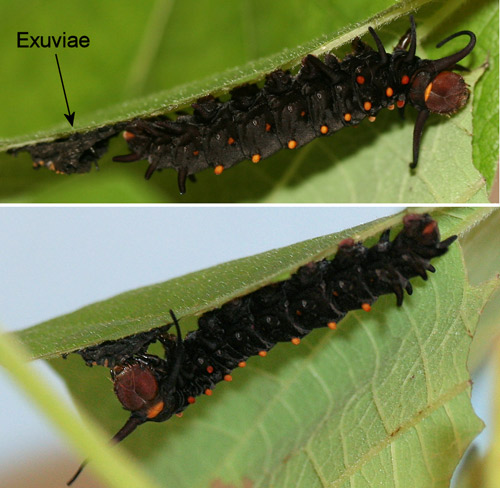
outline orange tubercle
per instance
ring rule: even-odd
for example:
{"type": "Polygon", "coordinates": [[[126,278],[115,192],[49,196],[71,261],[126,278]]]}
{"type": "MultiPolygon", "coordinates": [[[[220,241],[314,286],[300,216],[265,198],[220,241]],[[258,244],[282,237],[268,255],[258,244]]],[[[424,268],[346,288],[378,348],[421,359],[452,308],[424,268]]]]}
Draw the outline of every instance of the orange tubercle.
{"type": "Polygon", "coordinates": [[[266,122],[265,128],[266,132],[269,132],[271,129],[271,124],[267,123],[266,122]]]}
{"type": "Polygon", "coordinates": [[[299,345],[301,341],[301,339],[297,337],[295,337],[291,339],[292,344],[297,345],[299,345]]]}
{"type": "Polygon", "coordinates": [[[438,225],[436,221],[432,221],[432,222],[426,225],[422,232],[423,235],[426,235],[431,234],[436,230],[437,226],[438,225]]]}
{"type": "Polygon", "coordinates": [[[392,104],[387,107],[389,111],[390,110],[394,110],[395,107],[394,104],[392,104]]]}
{"type": "Polygon", "coordinates": [[[163,401],[159,401],[159,402],[150,407],[147,411],[147,418],[151,419],[156,417],[162,410],[164,406],[164,402],[163,401]]]}
{"type": "Polygon", "coordinates": [[[350,113],[346,113],[345,115],[344,113],[344,120],[348,122],[351,121],[352,117],[350,113]]]}
{"type": "Polygon", "coordinates": [[[388,97],[392,97],[394,93],[393,89],[390,87],[389,86],[386,90],[386,96],[388,97]]]}
{"type": "Polygon", "coordinates": [[[229,137],[227,142],[228,142],[229,145],[231,145],[235,143],[235,139],[231,137],[229,137]]]}
{"type": "Polygon", "coordinates": [[[401,78],[401,82],[404,86],[405,85],[409,84],[410,80],[409,76],[407,75],[403,75],[402,80],[401,78]]]}
{"type": "Polygon", "coordinates": [[[214,369],[212,366],[208,366],[206,369],[209,374],[213,373],[214,369]]]}
{"type": "Polygon", "coordinates": [[[246,362],[244,361],[242,361],[238,363],[238,367],[242,368],[246,366],[246,362]]]}
{"type": "Polygon", "coordinates": [[[356,82],[361,85],[365,83],[365,78],[363,76],[359,75],[356,78],[356,82]]]}
{"type": "Polygon", "coordinates": [[[424,95],[424,101],[427,101],[429,97],[432,90],[433,85],[432,81],[431,83],[429,83],[425,90],[424,95]]]}
{"type": "Polygon", "coordinates": [[[370,122],[374,122],[376,119],[376,117],[374,116],[369,116],[368,119],[370,122]]]}
{"type": "Polygon", "coordinates": [[[398,108],[403,108],[405,104],[405,101],[403,100],[398,100],[396,104],[398,108]]]}
{"type": "Polygon", "coordinates": [[[231,375],[227,374],[224,377],[224,381],[230,382],[233,379],[231,375]]]}
{"type": "Polygon", "coordinates": [[[267,355],[267,351],[263,350],[262,350],[258,352],[258,355],[262,357],[268,356],[267,355]]]}
{"type": "Polygon", "coordinates": [[[194,152],[193,150],[193,155],[196,156],[200,155],[199,154],[199,150],[195,150],[194,152]]]}
{"type": "Polygon", "coordinates": [[[261,156],[258,154],[256,154],[252,156],[251,160],[253,163],[257,163],[261,160],[261,156]]]}
{"type": "Polygon", "coordinates": [[[305,111],[301,111],[300,116],[303,117],[307,114],[306,113],[305,111]]]}
{"type": "Polygon", "coordinates": [[[368,101],[364,102],[364,103],[363,107],[365,111],[369,111],[372,107],[372,106],[371,102],[368,101]]]}
{"type": "Polygon", "coordinates": [[[370,312],[372,307],[371,306],[371,305],[367,303],[363,303],[361,306],[362,309],[366,312],[370,312]]]}
{"type": "Polygon", "coordinates": [[[330,328],[332,330],[336,330],[337,328],[337,323],[333,321],[327,324],[328,328],[330,328]]]}
{"type": "Polygon", "coordinates": [[[329,130],[328,126],[326,125],[322,125],[320,129],[320,132],[323,134],[327,134],[329,130]]]}
{"type": "Polygon", "coordinates": [[[193,396],[189,396],[187,399],[188,403],[193,404],[197,401],[196,400],[193,396]]]}
{"type": "Polygon", "coordinates": [[[180,413],[176,413],[175,415],[180,418],[183,417],[183,413],[182,412],[180,413]]]}
{"type": "Polygon", "coordinates": [[[127,141],[133,139],[135,136],[135,134],[131,132],[127,131],[124,131],[123,134],[123,138],[127,141]]]}
{"type": "Polygon", "coordinates": [[[214,392],[210,389],[206,389],[204,393],[206,394],[204,395],[211,396],[213,393],[214,392]]]}
{"type": "Polygon", "coordinates": [[[222,165],[217,165],[214,169],[214,173],[217,175],[219,175],[223,172],[224,168],[222,165]]]}
{"type": "Polygon", "coordinates": [[[288,148],[291,149],[295,149],[297,146],[297,141],[293,140],[290,140],[288,143],[288,148]]]}

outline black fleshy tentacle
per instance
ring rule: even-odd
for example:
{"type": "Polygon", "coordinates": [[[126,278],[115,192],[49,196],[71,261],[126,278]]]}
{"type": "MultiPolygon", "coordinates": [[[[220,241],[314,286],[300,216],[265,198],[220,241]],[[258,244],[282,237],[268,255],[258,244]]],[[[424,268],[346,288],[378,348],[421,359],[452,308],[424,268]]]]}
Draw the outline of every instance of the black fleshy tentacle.
{"type": "Polygon", "coordinates": [[[417,37],[416,34],[416,26],[415,21],[413,16],[411,14],[410,19],[410,25],[411,23],[410,32],[410,44],[407,55],[406,54],[405,60],[407,63],[411,63],[414,61],[416,52],[417,37]]]}
{"type": "Polygon", "coordinates": [[[453,34],[441,41],[435,46],[439,48],[454,38],[462,36],[469,36],[469,42],[463,49],[456,53],[430,62],[428,65],[435,73],[440,72],[448,69],[452,69],[457,63],[468,55],[474,49],[476,42],[476,38],[475,34],[468,30],[464,30],[453,34]]]}
{"type": "Polygon", "coordinates": [[[415,169],[418,163],[419,155],[420,144],[423,131],[425,124],[430,114],[429,110],[421,110],[418,114],[413,133],[413,161],[409,165],[411,169],[415,169]]]}

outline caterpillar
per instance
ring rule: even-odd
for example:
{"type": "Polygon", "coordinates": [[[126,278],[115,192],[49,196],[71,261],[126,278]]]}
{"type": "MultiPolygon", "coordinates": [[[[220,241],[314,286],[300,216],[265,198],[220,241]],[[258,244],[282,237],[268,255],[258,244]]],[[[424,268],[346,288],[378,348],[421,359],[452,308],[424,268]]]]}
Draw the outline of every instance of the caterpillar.
{"type": "Polygon", "coordinates": [[[229,100],[224,101],[211,95],[198,99],[192,106],[192,114],[179,114],[175,120],[164,116],[139,118],[52,142],[26,146],[13,151],[29,151],[36,167],[44,165],[59,173],[89,172],[91,161],[97,161],[110,138],[122,132],[131,153],[112,157],[117,162],[149,161],[144,177],[149,180],[155,171],[170,168],[177,171],[179,192],[185,194],[187,177],[194,181],[194,174],[209,168],[217,175],[244,159],[257,163],[284,148],[296,150],[316,138],[331,135],[345,127],[355,126],[367,117],[373,122],[381,108],[398,109],[402,115],[407,104],[414,106],[418,112],[413,134],[413,158],[409,168],[416,169],[424,125],[430,113],[452,114],[465,105],[470,93],[462,76],[449,70],[461,68],[456,64],[473,50],[477,38],[471,31],[465,30],[452,34],[437,44],[438,48],[459,36],[469,36],[469,42],[462,50],[436,60],[425,60],[416,56],[416,28],[414,18],[410,16],[411,28],[402,36],[393,53],[387,53],[380,39],[372,27],[368,28],[376,46],[376,50],[356,37],[352,44],[354,50],[341,61],[332,54],[326,54],[323,60],[311,54],[306,55],[297,74],[278,69],[268,74],[262,87],[255,84],[244,84],[231,90],[229,100]]]}
{"type": "MultiPolygon", "coordinates": [[[[116,396],[124,408],[131,412],[128,420],[113,438],[113,442],[120,442],[140,425],[148,421],[163,422],[175,414],[179,415],[202,394],[211,395],[217,383],[232,380],[232,370],[245,366],[249,357],[257,355],[263,357],[279,342],[291,342],[297,344],[314,329],[324,327],[335,329],[338,323],[349,311],[360,309],[369,311],[380,295],[395,293],[397,306],[402,306],[405,291],[412,295],[411,278],[418,276],[427,281],[427,273],[436,271],[429,260],[444,254],[457,237],[453,235],[441,242],[438,224],[427,214],[409,214],[404,217],[402,229],[391,242],[389,229],[384,231],[376,244],[368,248],[352,239],[340,241],[335,258],[309,263],[301,267],[289,279],[268,285],[244,296],[235,299],[201,316],[198,321],[198,329],[190,332],[183,339],[175,314],[170,310],[173,324],[76,351],[89,366],[98,365],[110,368],[116,396]],[[164,357],[148,354],[147,349],[154,341],[159,341],[164,349],[164,357]],[[174,324],[177,335],[170,334],[169,329],[174,324]]],[[[74,481],[83,468],[84,463],[68,484],[74,481]]]]}

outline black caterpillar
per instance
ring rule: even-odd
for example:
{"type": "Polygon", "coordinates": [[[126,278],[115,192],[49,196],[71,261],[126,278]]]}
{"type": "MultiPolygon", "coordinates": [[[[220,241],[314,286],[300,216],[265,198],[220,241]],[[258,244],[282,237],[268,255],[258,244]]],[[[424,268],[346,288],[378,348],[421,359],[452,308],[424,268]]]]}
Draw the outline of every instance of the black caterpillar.
{"type": "MultiPolygon", "coordinates": [[[[171,310],[172,319],[177,331],[177,336],[169,334],[170,325],[77,351],[89,366],[96,364],[111,368],[115,394],[125,409],[131,411],[128,421],[113,438],[113,442],[120,442],[138,426],[147,421],[162,422],[181,412],[201,394],[211,395],[218,381],[232,381],[231,371],[238,367],[244,367],[248,358],[255,355],[263,356],[279,342],[297,343],[315,328],[326,327],[335,329],[337,324],[349,311],[360,309],[368,311],[380,295],[395,293],[398,307],[403,303],[404,292],[413,293],[409,278],[417,276],[427,279],[427,271],[435,272],[430,260],[445,253],[458,236],[453,236],[441,241],[437,222],[426,215],[405,215],[403,228],[393,241],[389,240],[390,228],[383,232],[378,242],[369,249],[351,239],[346,239],[339,243],[338,251],[333,260],[324,260],[303,265],[290,279],[269,285],[247,295],[235,299],[214,310],[206,313],[199,318],[197,330],[190,332],[182,339],[179,324],[171,310]],[[165,351],[164,359],[147,353],[148,345],[159,340],[165,351]]],[[[82,469],[83,465],[68,484],[72,483],[82,469]]]]}
{"type": "Polygon", "coordinates": [[[413,161],[409,167],[416,168],[423,127],[430,113],[453,114],[467,102],[469,91],[461,75],[446,70],[457,68],[457,63],[469,54],[475,46],[476,37],[471,31],[460,31],[441,41],[438,47],[459,36],[469,36],[469,44],[457,53],[437,60],[423,60],[416,56],[416,31],[414,19],[410,17],[411,27],[401,39],[392,54],[387,53],[379,37],[370,26],[369,30],[378,48],[374,50],[358,38],[353,41],[354,52],[341,61],[331,54],[327,54],[323,60],[308,54],[302,61],[302,66],[296,75],[279,69],[267,75],[262,89],[255,84],[247,84],[234,88],[230,93],[232,99],[224,101],[209,95],[192,104],[193,113],[180,115],[174,121],[164,116],[137,119],[94,131],[78,134],[55,142],[26,146],[14,151],[25,150],[30,152],[36,167],[43,165],[62,173],[85,172],[90,168],[89,157],[96,161],[101,155],[100,147],[123,129],[131,154],[113,157],[117,162],[131,162],[146,159],[149,163],[144,177],[148,180],[157,169],[174,168],[178,173],[179,193],[185,193],[186,179],[207,168],[212,168],[217,175],[246,158],[256,164],[283,148],[296,149],[319,137],[330,135],[347,126],[357,125],[366,117],[373,122],[379,110],[399,108],[402,115],[407,102],[419,111],[413,134],[413,161]]]}

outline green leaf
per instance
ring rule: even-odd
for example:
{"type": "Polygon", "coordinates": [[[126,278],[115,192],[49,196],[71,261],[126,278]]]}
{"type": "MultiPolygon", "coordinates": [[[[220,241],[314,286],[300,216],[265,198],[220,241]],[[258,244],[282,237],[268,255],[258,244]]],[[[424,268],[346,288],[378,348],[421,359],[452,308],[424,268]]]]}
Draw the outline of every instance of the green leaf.
{"type": "MultiPolygon", "coordinates": [[[[281,343],[265,358],[251,357],[246,368],[235,372],[232,384],[220,384],[212,397],[201,397],[180,419],[175,417],[164,424],[146,424],[123,443],[142,461],[144,468],[165,486],[185,487],[306,486],[447,486],[457,462],[482,425],[470,407],[470,381],[466,366],[469,348],[480,312],[498,285],[498,279],[474,286],[469,285],[460,246],[456,243],[445,256],[434,261],[437,271],[426,283],[419,279],[412,280],[415,293],[398,309],[392,297],[381,297],[370,314],[355,311],[339,324],[338,331],[317,330],[302,341],[300,348],[281,343]]],[[[79,343],[90,343],[163,324],[170,305],[183,317],[196,314],[292,272],[303,263],[332,254],[339,240],[347,236],[371,240],[384,228],[401,222],[401,214],[332,236],[327,236],[234,262],[151,287],[135,290],[19,333],[34,355],[48,355],[65,348],[56,343],[83,327],[79,343]],[[174,281],[177,294],[166,304],[163,293],[174,281]],[[38,349],[37,340],[46,342],[38,349]]],[[[104,368],[86,368],[79,357],[71,354],[67,359],[50,361],[65,379],[76,398],[113,434],[127,417],[120,414],[104,368]]],[[[468,234],[493,211],[487,208],[452,208],[433,212],[443,236],[468,234]]]]}
{"type": "MultiPolygon", "coordinates": [[[[489,215],[482,225],[471,230],[463,241],[464,256],[467,265],[469,280],[473,285],[495,277],[498,272],[498,264],[500,260],[500,249],[498,245],[498,238],[500,226],[500,212],[496,211],[489,215]]],[[[471,347],[468,364],[471,371],[477,371],[483,366],[490,356],[493,348],[499,337],[498,317],[500,317],[500,293],[497,291],[497,296],[492,298],[483,311],[481,315],[476,333],[471,347]]]]}
{"type": "MultiPolygon", "coordinates": [[[[201,94],[224,92],[243,81],[262,79],[263,74],[279,66],[294,66],[305,53],[332,49],[341,56],[349,49],[338,46],[365,32],[368,25],[375,25],[386,46],[393,46],[408,27],[408,14],[418,8],[419,55],[442,56],[430,47],[443,37],[464,27],[482,33],[469,66],[478,67],[486,58],[487,51],[495,52],[496,23],[483,21],[493,18],[498,5],[491,1],[470,2],[465,8],[459,0],[440,5],[424,0],[400,2],[357,0],[344,7],[326,0],[308,3],[279,0],[269,3],[261,0],[215,4],[209,0],[128,5],[115,1],[103,3],[93,0],[62,7],[58,17],[30,14],[29,22],[22,18],[30,33],[61,33],[69,23],[76,34],[91,34],[91,48],[77,52],[65,50],[59,55],[72,111],[76,111],[75,127],[80,130],[144,113],[165,111],[185,105],[201,94]]],[[[487,202],[483,177],[490,186],[495,169],[495,114],[498,85],[492,58],[492,67],[474,87],[481,96],[454,118],[430,122],[423,141],[421,164],[416,176],[410,177],[408,169],[414,114],[408,114],[409,121],[401,123],[393,112],[381,113],[375,124],[363,123],[363,127],[341,131],[330,138],[318,140],[297,152],[284,151],[257,166],[245,162],[216,178],[210,171],[200,174],[199,184],[189,186],[187,196],[179,197],[173,172],[167,171],[148,182],[141,180],[146,164],[122,165],[110,162],[111,155],[127,152],[123,141],[113,140],[109,153],[103,158],[100,172],[66,177],[43,171],[33,173],[29,156],[24,154],[15,159],[5,154],[0,155],[0,199],[4,201],[49,202],[123,201],[136,202],[280,201],[397,202],[487,202]],[[481,137],[471,138],[477,120],[481,125],[481,137]],[[469,113],[474,106],[474,120],[469,113]]],[[[4,60],[5,76],[0,102],[8,115],[0,125],[4,139],[0,144],[3,149],[33,140],[68,133],[69,126],[63,117],[64,102],[51,50],[17,50],[4,60]],[[52,124],[59,124],[53,131],[45,129],[52,124]]],[[[1,34],[9,44],[16,36],[18,10],[5,4],[0,14],[12,20],[1,34]]]]}
{"type": "Polygon", "coordinates": [[[258,254],[185,275],[168,281],[126,292],[106,300],[89,305],[69,314],[58,317],[18,332],[22,342],[30,349],[33,359],[57,357],[62,354],[107,340],[111,340],[154,328],[172,322],[168,309],[174,309],[179,319],[193,317],[219,306],[235,297],[249,293],[276,280],[286,278],[302,265],[335,254],[339,240],[353,236],[363,241],[388,227],[401,224],[402,216],[400,214],[348,230],[258,254]]]}
{"type": "MultiPolygon", "coordinates": [[[[476,18],[477,24],[476,34],[482,41],[478,42],[475,55],[477,60],[486,59],[488,64],[488,69],[478,85],[475,94],[473,117],[474,127],[473,155],[476,168],[482,173],[488,184],[488,188],[491,188],[497,168],[498,155],[499,101],[498,95],[499,79],[499,49],[492,46],[498,46],[498,2],[489,2],[487,6],[483,5],[476,18]]],[[[473,9],[471,1],[462,11],[464,20],[462,25],[465,25],[467,16],[473,9]]]]}

